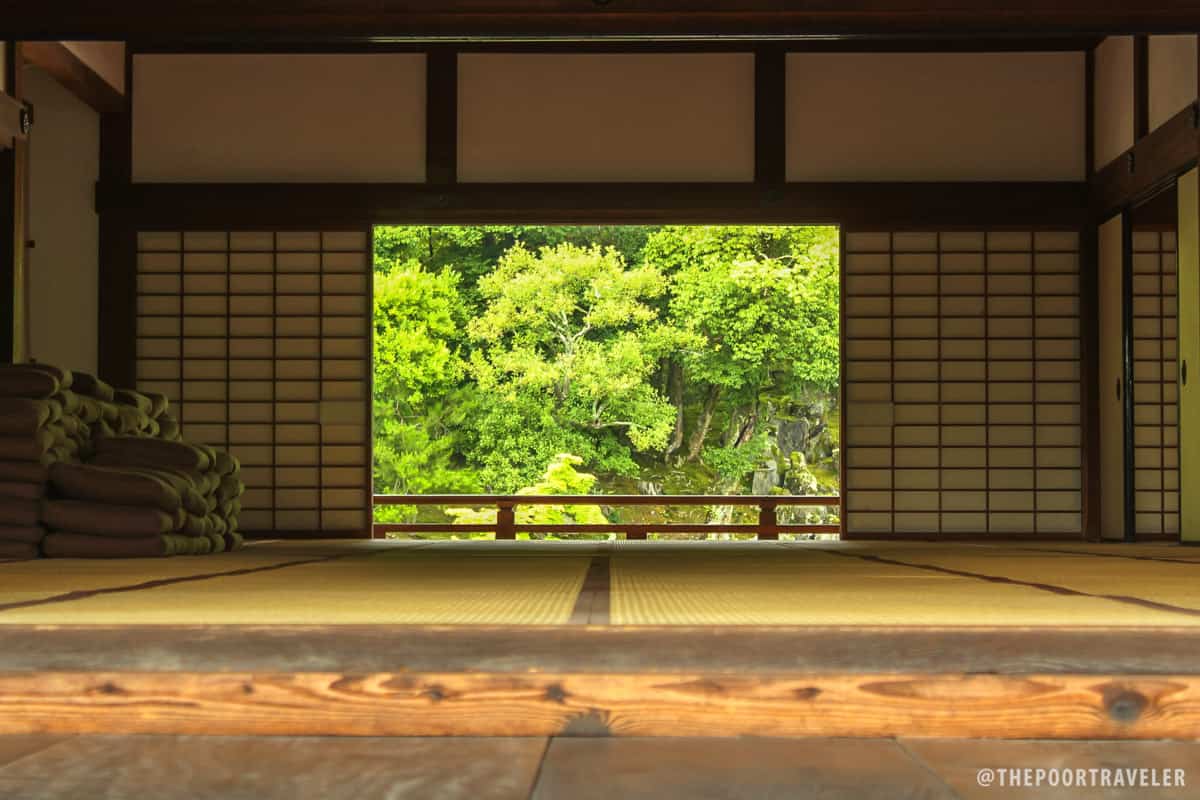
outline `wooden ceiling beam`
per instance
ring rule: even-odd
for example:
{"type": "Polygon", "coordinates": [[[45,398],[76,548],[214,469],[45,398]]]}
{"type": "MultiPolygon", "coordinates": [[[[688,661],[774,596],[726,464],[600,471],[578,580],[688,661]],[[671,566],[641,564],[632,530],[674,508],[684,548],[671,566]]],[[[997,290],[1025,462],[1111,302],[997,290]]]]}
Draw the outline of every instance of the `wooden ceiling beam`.
{"type": "Polygon", "coordinates": [[[29,39],[256,39],[275,40],[302,37],[319,41],[455,37],[546,38],[636,37],[681,39],[742,36],[756,38],[864,36],[901,37],[941,35],[989,36],[994,35],[1038,36],[1086,34],[1194,32],[1200,24],[1200,0],[1055,0],[945,0],[935,3],[919,0],[409,0],[383,4],[375,0],[246,0],[216,4],[210,0],[174,0],[168,10],[153,0],[131,0],[118,4],[97,3],[92,0],[48,0],[5,10],[5,26],[11,36],[29,39]]]}
{"type": "Polygon", "coordinates": [[[25,63],[41,69],[99,113],[118,112],[125,110],[125,97],[59,41],[24,42],[23,53],[25,63]]]}

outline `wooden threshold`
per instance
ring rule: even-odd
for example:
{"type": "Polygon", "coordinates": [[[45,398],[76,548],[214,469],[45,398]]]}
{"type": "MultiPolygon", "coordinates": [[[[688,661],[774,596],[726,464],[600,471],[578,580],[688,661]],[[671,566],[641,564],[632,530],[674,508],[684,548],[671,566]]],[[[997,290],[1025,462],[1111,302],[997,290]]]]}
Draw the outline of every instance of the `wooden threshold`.
{"type": "Polygon", "coordinates": [[[514,736],[922,736],[1012,738],[1194,739],[1200,729],[1200,630],[1180,628],[987,629],[983,628],[716,628],[340,626],[334,627],[71,627],[7,626],[0,630],[0,733],[57,733],[402,736],[431,735],[514,736]]]}

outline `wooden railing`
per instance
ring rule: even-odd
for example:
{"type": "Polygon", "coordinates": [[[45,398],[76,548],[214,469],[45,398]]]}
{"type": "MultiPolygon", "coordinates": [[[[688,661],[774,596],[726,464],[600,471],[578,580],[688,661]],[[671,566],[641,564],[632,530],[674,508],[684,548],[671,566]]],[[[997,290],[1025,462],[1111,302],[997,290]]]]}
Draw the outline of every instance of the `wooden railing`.
{"type": "Polygon", "coordinates": [[[497,539],[515,539],[518,533],[569,534],[622,533],[629,539],[645,539],[649,533],[664,534],[717,533],[754,534],[762,540],[776,540],[781,533],[812,534],[840,533],[840,524],[782,524],[777,520],[780,506],[841,507],[841,498],[836,496],[737,495],[579,495],[375,495],[374,506],[390,506],[493,507],[498,512],[495,523],[458,524],[451,522],[419,523],[374,523],[373,536],[378,539],[389,533],[469,533],[494,532],[497,539]],[[699,523],[610,523],[520,524],[516,523],[515,508],[524,505],[602,506],[611,507],[636,506],[750,506],[759,508],[757,523],[751,524],[699,523]]]}

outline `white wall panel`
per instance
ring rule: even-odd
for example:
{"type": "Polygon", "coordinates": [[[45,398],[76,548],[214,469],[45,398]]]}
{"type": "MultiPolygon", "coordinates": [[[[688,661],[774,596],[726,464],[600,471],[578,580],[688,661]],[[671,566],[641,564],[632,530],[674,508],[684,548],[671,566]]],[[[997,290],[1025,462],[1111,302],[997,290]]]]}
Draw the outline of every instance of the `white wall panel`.
{"type": "Polygon", "coordinates": [[[1079,53],[974,53],[952,54],[906,53],[792,53],[787,58],[787,167],[789,181],[824,181],[1078,180],[1083,178],[1085,139],[1084,57],[1079,53]]]}
{"type": "Polygon", "coordinates": [[[1197,36],[1192,35],[1176,36],[1153,36],[1149,38],[1149,129],[1154,130],[1191,103],[1196,101],[1198,84],[1197,36]]]}
{"type": "Polygon", "coordinates": [[[468,54],[459,57],[459,177],[465,181],[750,181],[754,171],[754,62],[751,54],[468,54]]]}
{"type": "Polygon", "coordinates": [[[342,55],[221,55],[144,55],[134,59],[133,122],[133,180],[153,182],[405,182],[425,180],[425,74],[423,54],[342,55]]]}
{"type": "Polygon", "coordinates": [[[26,98],[37,108],[37,123],[29,139],[30,174],[30,233],[37,246],[29,255],[28,281],[30,294],[28,354],[39,361],[94,373],[97,369],[99,226],[95,208],[95,184],[99,175],[99,115],[51,77],[37,68],[28,68],[23,75],[26,98]]]}
{"type": "Polygon", "coordinates": [[[1094,108],[1095,166],[1097,170],[1110,163],[1134,144],[1134,57],[1132,36],[1108,37],[1095,50],[1095,104],[1094,108]]]}

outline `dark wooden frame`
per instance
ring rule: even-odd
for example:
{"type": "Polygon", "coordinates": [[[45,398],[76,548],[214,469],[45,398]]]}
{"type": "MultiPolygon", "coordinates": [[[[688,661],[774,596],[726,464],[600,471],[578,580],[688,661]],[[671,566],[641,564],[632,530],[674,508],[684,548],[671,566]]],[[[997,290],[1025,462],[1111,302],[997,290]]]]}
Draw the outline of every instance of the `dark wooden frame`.
{"type": "Polygon", "coordinates": [[[119,113],[125,109],[125,97],[59,41],[30,41],[22,43],[22,53],[25,63],[37,67],[47,73],[98,113],[119,113]]]}
{"type": "Polygon", "coordinates": [[[836,496],[740,495],[584,495],[575,496],[525,495],[374,495],[373,506],[395,506],[400,505],[433,506],[493,507],[498,512],[495,524],[413,523],[374,523],[372,539],[388,533],[468,533],[494,532],[496,540],[514,540],[518,533],[573,534],[619,533],[632,540],[644,540],[649,533],[667,534],[724,533],[755,534],[759,540],[777,540],[780,533],[815,534],[841,533],[843,525],[780,524],[777,519],[777,507],[841,507],[841,498],[836,496]],[[756,524],[689,524],[681,523],[641,524],[635,523],[531,524],[516,523],[514,509],[520,505],[647,506],[704,506],[708,505],[753,506],[760,510],[756,524]]]}
{"type": "MultiPolygon", "coordinates": [[[[23,284],[27,243],[28,153],[27,142],[15,136],[0,152],[0,363],[15,360],[24,345],[16,325],[24,323],[24,317],[17,314],[25,302],[17,295],[23,284]]],[[[23,46],[18,42],[9,40],[0,67],[5,77],[6,98],[22,105],[23,46]]]]}
{"type": "Polygon", "coordinates": [[[584,39],[599,36],[634,38],[796,38],[862,36],[894,38],[917,35],[1026,36],[1193,31],[1200,6],[1193,0],[1118,0],[1098,6],[1090,0],[1059,0],[1053,4],[1029,0],[959,0],[933,5],[912,0],[822,0],[800,4],[779,0],[718,0],[687,5],[674,0],[643,0],[636,4],[581,3],[576,0],[414,0],[383,6],[373,0],[315,0],[301,4],[269,0],[251,0],[219,8],[204,0],[178,0],[167,16],[152,0],[135,0],[116,7],[98,6],[89,0],[59,0],[49,3],[24,5],[8,12],[5,22],[14,37],[31,39],[110,38],[147,38],[199,41],[318,39],[323,40],[468,40],[480,37],[584,39]]]}

